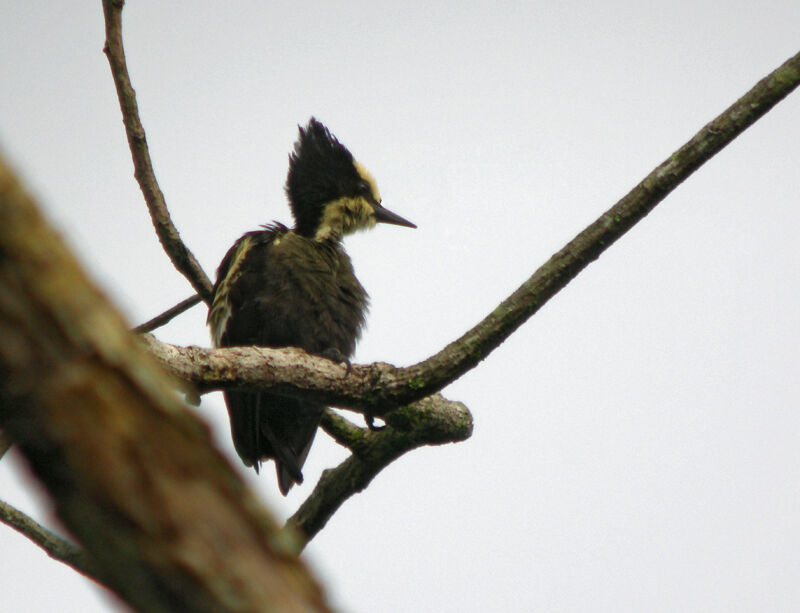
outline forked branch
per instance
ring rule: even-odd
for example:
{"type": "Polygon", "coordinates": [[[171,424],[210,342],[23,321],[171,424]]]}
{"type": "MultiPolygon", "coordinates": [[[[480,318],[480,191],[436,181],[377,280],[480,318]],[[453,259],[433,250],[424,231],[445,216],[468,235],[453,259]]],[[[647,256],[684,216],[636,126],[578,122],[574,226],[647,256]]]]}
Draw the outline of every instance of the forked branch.
{"type": "Polygon", "coordinates": [[[468,439],[472,432],[472,416],[463,404],[449,401],[436,394],[410,406],[400,408],[387,415],[387,427],[378,431],[367,431],[337,422],[337,416],[326,415],[324,427],[337,433],[337,438],[348,432],[346,436],[347,444],[354,452],[336,468],[325,471],[313,491],[287,523],[287,528],[301,535],[296,547],[300,550],[324,527],[329,519],[350,496],[363,490],[380,471],[406,452],[424,445],[438,445],[468,439]]]}

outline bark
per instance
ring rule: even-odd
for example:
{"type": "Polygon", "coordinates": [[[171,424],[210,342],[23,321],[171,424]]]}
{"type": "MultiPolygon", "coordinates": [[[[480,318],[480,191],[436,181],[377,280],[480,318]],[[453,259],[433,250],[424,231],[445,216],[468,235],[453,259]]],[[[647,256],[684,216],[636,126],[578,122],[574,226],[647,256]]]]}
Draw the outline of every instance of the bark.
{"type": "Polygon", "coordinates": [[[18,446],[51,495],[58,515],[102,574],[105,584],[140,611],[329,611],[321,591],[305,567],[290,551],[291,543],[211,444],[207,428],[182,405],[170,380],[129,332],[124,321],[83,273],[58,236],[49,227],[4,161],[0,161],[0,427],[18,446]]]}

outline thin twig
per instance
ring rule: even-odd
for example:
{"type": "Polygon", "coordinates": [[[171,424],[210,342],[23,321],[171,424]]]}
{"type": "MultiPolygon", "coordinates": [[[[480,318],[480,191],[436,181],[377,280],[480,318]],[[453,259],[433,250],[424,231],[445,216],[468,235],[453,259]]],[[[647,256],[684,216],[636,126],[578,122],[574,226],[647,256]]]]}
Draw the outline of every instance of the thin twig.
{"type": "Polygon", "coordinates": [[[155,176],[146,140],[145,132],[140,120],[136,98],[127,69],[122,39],[121,13],[125,2],[119,0],[103,0],[106,34],[106,40],[104,50],[109,62],[118,97],[135,170],[134,174],[144,196],[157,235],[163,247],[176,269],[184,275],[206,303],[210,304],[212,296],[212,284],[192,253],[183,242],[171,219],[161,190],[155,176]]]}
{"type": "Polygon", "coordinates": [[[157,316],[142,324],[134,328],[132,332],[139,333],[148,333],[166,324],[179,315],[201,302],[201,298],[199,294],[195,294],[179,303],[157,316]]]}
{"type": "Polygon", "coordinates": [[[46,528],[18,509],[3,501],[0,501],[0,521],[9,526],[33,542],[52,558],[66,564],[87,577],[101,584],[105,583],[99,575],[97,567],[92,562],[86,552],[82,549],[46,528]]]}

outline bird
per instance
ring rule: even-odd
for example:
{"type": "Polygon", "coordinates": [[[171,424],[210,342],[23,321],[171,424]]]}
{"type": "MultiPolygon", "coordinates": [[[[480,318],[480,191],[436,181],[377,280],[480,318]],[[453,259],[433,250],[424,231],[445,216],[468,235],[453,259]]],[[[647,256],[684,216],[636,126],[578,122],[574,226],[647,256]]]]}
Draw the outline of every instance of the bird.
{"type": "MultiPolygon", "coordinates": [[[[294,221],[292,229],[276,221],[244,234],[227,252],[218,268],[208,320],[214,346],[301,347],[305,352],[348,364],[363,329],[370,297],[356,278],[350,258],[343,248],[342,239],[355,231],[372,228],[379,222],[416,229],[416,225],[384,207],[374,177],[322,123],[312,116],[305,127],[298,125],[299,135],[290,154],[285,190],[294,221]]],[[[224,394],[235,450],[245,465],[258,471],[262,461],[274,459],[279,489],[283,495],[303,480],[302,470],[325,406],[316,402],[266,391],[226,390],[224,394]]]]}

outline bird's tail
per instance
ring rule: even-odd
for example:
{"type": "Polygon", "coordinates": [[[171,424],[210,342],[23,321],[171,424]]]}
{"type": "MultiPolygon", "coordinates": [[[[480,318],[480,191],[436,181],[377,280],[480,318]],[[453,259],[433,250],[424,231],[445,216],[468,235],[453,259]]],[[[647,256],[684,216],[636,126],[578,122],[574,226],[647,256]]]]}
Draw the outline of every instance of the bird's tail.
{"type": "Polygon", "coordinates": [[[302,470],[315,436],[324,407],[318,404],[292,398],[262,395],[267,396],[262,407],[261,431],[265,438],[270,441],[274,453],[279,489],[285,496],[294,484],[303,482],[302,470]]]}
{"type": "Polygon", "coordinates": [[[303,481],[302,469],[317,430],[324,406],[298,399],[257,392],[226,391],[225,395],[230,419],[233,442],[238,454],[246,465],[257,468],[262,460],[271,458],[275,459],[279,489],[285,496],[293,485],[303,481]]]}

